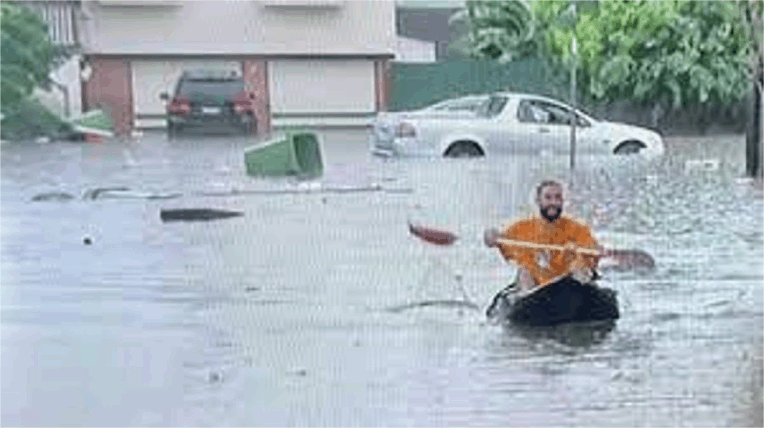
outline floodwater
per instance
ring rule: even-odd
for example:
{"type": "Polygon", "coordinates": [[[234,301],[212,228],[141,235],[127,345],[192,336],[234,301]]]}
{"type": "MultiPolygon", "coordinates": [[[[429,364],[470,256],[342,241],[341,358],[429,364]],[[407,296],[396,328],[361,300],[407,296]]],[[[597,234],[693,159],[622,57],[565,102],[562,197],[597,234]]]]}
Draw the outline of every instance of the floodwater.
{"type": "Polygon", "coordinates": [[[362,138],[351,148],[334,136],[326,141],[327,172],[318,183],[255,180],[244,175],[241,149],[249,142],[235,138],[200,135],[169,143],[162,134],[148,134],[138,143],[7,145],[2,146],[2,425],[7,426],[201,426],[379,426],[761,426],[764,209],[761,190],[739,179],[739,169],[722,165],[718,170],[689,172],[682,158],[658,162],[580,157],[576,176],[566,176],[567,158],[522,158],[486,160],[388,160],[368,158],[362,138]],[[622,316],[611,330],[595,331],[584,325],[542,330],[521,330],[487,323],[482,313],[463,305],[418,305],[438,300],[469,301],[483,308],[514,273],[496,252],[482,247],[481,229],[531,211],[533,182],[554,174],[572,182],[567,210],[592,222],[601,240],[619,248],[641,248],[656,257],[654,272],[604,272],[603,284],[618,290],[622,316]],[[244,212],[244,217],[197,223],[161,223],[161,208],[226,208],[244,212]],[[462,237],[453,247],[438,247],[419,241],[407,233],[407,220],[448,228],[462,237]],[[81,198],[90,189],[122,186],[132,190],[81,198]],[[33,201],[34,195],[63,191],[74,198],[33,201]],[[251,190],[283,190],[268,194],[251,190]]]}

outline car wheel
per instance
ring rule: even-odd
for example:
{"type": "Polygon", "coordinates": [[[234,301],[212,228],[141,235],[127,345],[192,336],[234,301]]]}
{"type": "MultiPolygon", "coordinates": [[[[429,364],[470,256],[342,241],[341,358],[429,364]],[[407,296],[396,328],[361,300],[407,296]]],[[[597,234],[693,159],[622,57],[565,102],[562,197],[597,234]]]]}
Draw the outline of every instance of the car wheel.
{"type": "Polygon", "coordinates": [[[460,158],[464,158],[479,157],[484,155],[483,151],[476,143],[468,141],[466,142],[464,141],[455,143],[450,146],[445,153],[445,157],[460,158]]]}
{"type": "Polygon", "coordinates": [[[615,150],[614,149],[614,154],[619,155],[625,155],[636,154],[647,147],[645,144],[639,141],[626,141],[617,146],[615,150]]]}

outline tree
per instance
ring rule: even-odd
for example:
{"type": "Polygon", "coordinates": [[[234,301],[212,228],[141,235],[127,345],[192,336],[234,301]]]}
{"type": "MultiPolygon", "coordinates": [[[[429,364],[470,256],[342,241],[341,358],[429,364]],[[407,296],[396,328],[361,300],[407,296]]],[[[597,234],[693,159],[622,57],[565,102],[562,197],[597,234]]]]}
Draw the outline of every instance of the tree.
{"type": "Polygon", "coordinates": [[[57,56],[57,50],[49,38],[46,25],[35,13],[20,5],[3,1],[0,5],[1,54],[0,59],[0,94],[2,111],[12,108],[32,93],[35,87],[47,85],[53,62],[57,56]]]}
{"type": "Polygon", "coordinates": [[[47,27],[36,13],[31,10],[22,2],[1,2],[0,7],[0,109],[2,113],[2,123],[0,127],[0,138],[7,140],[20,140],[31,139],[42,135],[58,137],[70,135],[72,126],[46,109],[41,103],[30,96],[36,87],[49,88],[51,70],[70,54],[66,49],[54,46],[48,35],[47,27]]]}
{"type": "Polygon", "coordinates": [[[624,99],[640,102],[657,103],[675,108],[690,105],[718,103],[724,105],[742,99],[747,93],[746,81],[747,43],[743,33],[735,23],[735,6],[729,1],[652,1],[636,0],[626,1],[604,0],[596,8],[581,14],[573,30],[554,26],[546,34],[548,48],[553,57],[564,61],[570,54],[569,48],[571,39],[576,36],[578,40],[582,86],[593,99],[609,101],[624,99]]]}
{"type": "Polygon", "coordinates": [[[736,0],[739,19],[739,23],[748,41],[748,75],[752,88],[749,103],[749,111],[748,126],[746,134],[746,175],[764,177],[764,169],[762,163],[762,97],[764,91],[764,54],[763,41],[764,21],[763,17],[764,11],[764,1],[758,0],[736,0]]]}
{"type": "MultiPolygon", "coordinates": [[[[474,55],[508,61],[527,56],[545,57],[567,72],[573,64],[571,47],[574,36],[577,41],[577,85],[582,95],[592,101],[610,102],[620,100],[651,104],[658,110],[683,107],[701,108],[738,102],[747,95],[750,71],[749,58],[751,38],[741,26],[736,2],[723,1],[661,0],[622,0],[576,1],[554,0],[525,2],[508,1],[468,2],[464,11],[455,18],[467,19],[471,27],[468,44],[474,55]]],[[[761,4],[760,0],[736,0],[748,4],[761,4]]]]}
{"type": "Polygon", "coordinates": [[[748,72],[750,78],[757,87],[760,94],[764,88],[764,1],[760,0],[736,0],[737,9],[739,20],[738,22],[748,42],[749,67],[748,72]]]}
{"type": "Polygon", "coordinates": [[[494,59],[505,62],[524,59],[529,57],[540,58],[549,56],[546,40],[546,33],[555,26],[573,26],[575,18],[571,13],[571,6],[574,2],[579,11],[587,11],[597,7],[599,1],[585,0],[556,0],[534,1],[513,0],[495,1],[477,1],[465,2],[465,8],[456,13],[451,19],[451,24],[466,23],[469,29],[460,41],[460,49],[468,53],[471,57],[494,59]]]}
{"type": "Polygon", "coordinates": [[[539,45],[539,39],[535,37],[535,22],[528,4],[520,0],[488,1],[478,1],[472,0],[465,3],[465,8],[454,14],[450,20],[450,24],[465,23],[469,29],[466,33],[456,44],[454,48],[463,52],[474,58],[487,58],[506,62],[536,56],[539,45]]]}

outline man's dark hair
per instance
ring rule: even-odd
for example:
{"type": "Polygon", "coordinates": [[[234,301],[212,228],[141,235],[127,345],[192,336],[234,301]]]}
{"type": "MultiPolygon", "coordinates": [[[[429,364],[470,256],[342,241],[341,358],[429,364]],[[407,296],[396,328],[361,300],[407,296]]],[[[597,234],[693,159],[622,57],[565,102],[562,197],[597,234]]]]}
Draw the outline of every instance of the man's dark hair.
{"type": "Polygon", "coordinates": [[[559,181],[551,179],[547,179],[540,182],[536,188],[536,193],[537,199],[539,199],[543,191],[546,187],[552,186],[556,186],[561,188],[562,190],[563,186],[559,181]]]}

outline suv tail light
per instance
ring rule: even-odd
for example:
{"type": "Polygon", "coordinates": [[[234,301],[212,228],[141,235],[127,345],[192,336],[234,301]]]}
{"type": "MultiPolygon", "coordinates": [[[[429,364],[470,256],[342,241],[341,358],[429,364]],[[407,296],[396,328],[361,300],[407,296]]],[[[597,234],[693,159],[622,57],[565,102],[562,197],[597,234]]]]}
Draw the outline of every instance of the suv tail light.
{"type": "Polygon", "coordinates": [[[401,138],[411,138],[416,137],[416,129],[411,123],[405,122],[401,122],[396,128],[396,137],[401,138]]]}
{"type": "Polygon", "coordinates": [[[191,112],[190,100],[182,97],[178,97],[173,99],[169,106],[170,113],[179,114],[186,114],[191,112]]]}

